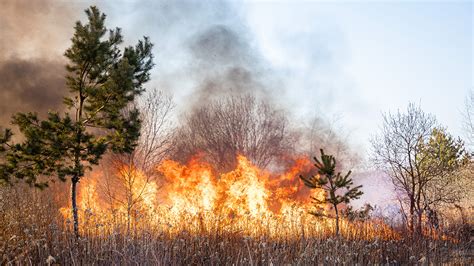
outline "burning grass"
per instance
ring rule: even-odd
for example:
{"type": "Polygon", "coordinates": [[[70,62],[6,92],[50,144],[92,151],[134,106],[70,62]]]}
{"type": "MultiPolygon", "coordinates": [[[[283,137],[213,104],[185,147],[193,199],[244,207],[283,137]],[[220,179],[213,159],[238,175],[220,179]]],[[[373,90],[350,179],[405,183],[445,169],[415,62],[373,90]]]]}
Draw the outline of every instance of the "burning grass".
{"type": "MultiPolygon", "coordinates": [[[[137,169],[125,166],[119,167],[116,173],[127,184],[133,184],[127,192],[115,193],[113,198],[107,197],[107,189],[102,182],[104,173],[95,171],[81,182],[79,198],[81,238],[75,239],[71,229],[70,208],[64,205],[68,198],[67,185],[62,183],[55,184],[45,191],[34,191],[21,185],[10,188],[4,188],[0,191],[1,201],[0,254],[4,264],[156,264],[160,265],[195,264],[329,264],[344,263],[349,264],[443,262],[473,264],[470,242],[459,241],[456,235],[443,239],[427,238],[415,241],[410,240],[403,231],[390,226],[381,220],[373,219],[362,221],[341,221],[341,237],[334,237],[334,219],[321,217],[317,218],[307,213],[312,206],[308,196],[318,197],[323,191],[307,190],[299,181],[297,175],[309,170],[309,161],[302,159],[296,159],[279,173],[272,173],[257,168],[244,157],[240,156],[236,168],[224,173],[218,173],[208,164],[201,162],[198,158],[185,165],[172,161],[165,161],[156,168],[159,178],[151,179],[137,169]]],[[[327,206],[317,206],[323,209],[327,206]]]]}
{"type": "MultiPolygon", "coordinates": [[[[50,261],[68,265],[83,264],[146,264],[150,265],[229,264],[251,265],[280,264],[328,264],[344,263],[348,264],[401,263],[415,263],[424,261],[437,263],[446,262],[462,264],[472,263],[463,247],[456,243],[432,240],[412,243],[404,239],[385,240],[376,238],[359,238],[365,234],[363,230],[352,239],[331,237],[328,233],[318,230],[319,236],[301,236],[297,238],[291,237],[285,233],[281,233],[278,238],[272,238],[262,234],[258,237],[245,235],[240,232],[210,231],[200,231],[200,227],[192,222],[188,230],[173,231],[160,229],[145,222],[133,228],[132,232],[127,232],[126,227],[115,224],[90,227],[84,230],[80,239],[76,239],[70,231],[60,225],[60,219],[56,221],[50,217],[42,216],[50,222],[44,222],[39,225],[31,224],[23,225],[21,229],[2,227],[2,236],[6,238],[1,250],[3,263],[20,264],[46,264],[50,261]]],[[[32,217],[33,222],[37,219],[32,217]]],[[[183,217],[183,222],[187,217],[183,217]]]]}

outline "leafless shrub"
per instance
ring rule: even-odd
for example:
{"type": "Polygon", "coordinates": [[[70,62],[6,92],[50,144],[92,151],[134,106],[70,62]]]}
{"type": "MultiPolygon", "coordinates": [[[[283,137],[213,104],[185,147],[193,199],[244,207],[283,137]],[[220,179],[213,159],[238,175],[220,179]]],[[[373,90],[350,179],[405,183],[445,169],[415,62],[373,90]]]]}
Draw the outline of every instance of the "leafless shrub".
{"type": "Polygon", "coordinates": [[[381,169],[386,172],[391,179],[392,183],[399,194],[400,203],[408,205],[408,218],[410,229],[414,233],[416,212],[418,213],[418,225],[419,233],[421,233],[422,205],[422,193],[427,176],[420,172],[420,166],[421,162],[419,160],[421,152],[419,145],[427,139],[431,134],[433,129],[436,125],[436,121],[433,116],[425,113],[418,107],[413,104],[410,104],[406,113],[399,112],[395,114],[388,114],[384,115],[384,121],[380,135],[376,137],[372,140],[373,154],[373,162],[381,169]]]}
{"type": "Polygon", "coordinates": [[[157,192],[150,188],[150,182],[156,181],[154,167],[169,154],[171,147],[173,124],[171,118],[171,113],[174,108],[172,97],[167,95],[163,91],[152,90],[143,100],[137,104],[140,111],[142,125],[138,145],[133,153],[127,154],[110,155],[108,162],[102,165],[102,174],[106,177],[99,179],[101,182],[100,186],[112,208],[119,206],[125,207],[127,214],[126,219],[128,231],[130,229],[133,212],[139,210],[144,198],[147,194],[157,192]]]}
{"type": "Polygon", "coordinates": [[[174,138],[174,147],[172,158],[179,161],[185,161],[200,153],[204,153],[205,159],[220,169],[229,169],[235,165],[236,154],[241,154],[249,158],[253,163],[262,168],[266,167],[277,158],[287,153],[291,146],[291,133],[288,125],[288,121],[283,111],[276,109],[266,101],[258,101],[254,96],[246,96],[230,96],[220,100],[216,100],[205,106],[196,109],[186,116],[185,121],[178,130],[174,138]]]}

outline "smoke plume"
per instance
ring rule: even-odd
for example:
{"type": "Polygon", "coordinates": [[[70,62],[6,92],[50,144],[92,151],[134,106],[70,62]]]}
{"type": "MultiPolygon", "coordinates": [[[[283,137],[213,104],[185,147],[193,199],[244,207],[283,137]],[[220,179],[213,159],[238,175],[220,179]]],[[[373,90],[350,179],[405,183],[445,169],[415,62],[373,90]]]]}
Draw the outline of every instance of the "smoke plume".
{"type": "MultiPolygon", "coordinates": [[[[123,29],[126,45],[132,44],[144,35],[148,35],[155,46],[154,51],[156,66],[153,71],[151,82],[147,86],[169,91],[176,98],[178,112],[190,116],[211,101],[233,96],[251,95],[276,105],[277,110],[287,108],[288,97],[284,96],[290,94],[288,85],[289,78],[282,72],[274,69],[266,60],[246,22],[246,18],[238,3],[222,1],[145,1],[136,2],[126,1],[101,2],[97,5],[107,16],[106,26],[110,28],[117,26],[123,29]]],[[[80,2],[43,0],[30,1],[24,0],[8,0],[0,2],[0,26],[2,38],[0,38],[0,98],[3,102],[0,106],[0,124],[7,127],[11,116],[14,112],[36,111],[42,114],[49,110],[59,110],[62,98],[68,91],[65,85],[64,71],[65,60],[63,53],[69,47],[75,21],[85,19],[84,8],[97,3],[85,1],[80,2]]],[[[319,130],[314,134],[322,134],[323,130],[319,130]]],[[[332,139],[327,142],[330,147],[332,139]]],[[[299,127],[306,121],[301,121],[299,127]]]]}
{"type": "Polygon", "coordinates": [[[66,92],[64,76],[64,66],[65,62],[62,55],[73,30],[72,6],[67,6],[65,2],[40,0],[36,1],[18,0],[0,1],[0,27],[1,31],[0,46],[0,98],[2,102],[0,106],[0,125],[9,127],[11,115],[17,112],[33,111],[43,114],[50,110],[57,110],[61,105],[62,98],[66,92]]]}
{"type": "Polygon", "coordinates": [[[60,106],[65,90],[65,84],[63,72],[64,68],[61,62],[42,60],[41,59],[28,61],[20,59],[13,58],[1,62],[0,67],[0,97],[2,100],[0,107],[0,120],[3,125],[7,124],[12,114],[19,111],[34,111],[43,114],[50,110],[60,106]]]}

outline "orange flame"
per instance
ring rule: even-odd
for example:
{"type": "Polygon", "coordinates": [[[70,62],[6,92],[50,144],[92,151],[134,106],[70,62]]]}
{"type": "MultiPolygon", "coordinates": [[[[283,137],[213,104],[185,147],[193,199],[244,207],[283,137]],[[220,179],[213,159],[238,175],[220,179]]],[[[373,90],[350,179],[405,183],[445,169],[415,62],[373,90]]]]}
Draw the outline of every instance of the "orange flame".
{"type": "MultiPolygon", "coordinates": [[[[239,232],[246,235],[267,235],[271,237],[277,237],[282,235],[293,236],[329,233],[334,231],[333,219],[306,219],[309,209],[314,207],[310,197],[321,199],[325,196],[325,191],[316,189],[308,190],[298,178],[301,173],[308,174],[313,167],[307,158],[295,158],[291,166],[281,173],[275,173],[255,167],[247,157],[239,155],[235,169],[224,173],[218,173],[214,167],[196,157],[185,165],[171,160],[165,160],[155,168],[158,179],[152,179],[133,166],[121,165],[114,174],[115,178],[113,182],[105,178],[106,174],[96,171],[82,180],[79,187],[78,202],[82,227],[86,228],[107,224],[115,226],[121,222],[127,222],[129,230],[131,222],[135,228],[144,224],[146,220],[146,226],[154,226],[171,234],[184,231],[203,232],[216,231],[239,232]]],[[[370,231],[373,236],[380,234],[389,235],[387,226],[374,225],[364,226],[365,233],[370,231]]],[[[347,231],[346,235],[354,235],[350,228],[357,226],[344,221],[340,225],[347,231]]],[[[66,217],[70,217],[70,208],[61,208],[61,213],[66,217]]],[[[328,210],[327,206],[316,206],[320,210],[328,210]]]]}
{"type": "MultiPolygon", "coordinates": [[[[173,213],[187,212],[193,214],[210,211],[231,216],[245,216],[253,219],[279,213],[283,206],[295,203],[302,205],[306,203],[310,192],[300,182],[297,174],[303,171],[307,171],[310,165],[309,160],[305,159],[298,159],[293,167],[287,172],[280,175],[273,175],[256,167],[245,157],[240,155],[237,159],[237,165],[234,170],[216,176],[211,166],[196,159],[192,160],[188,165],[182,165],[174,161],[168,160],[164,161],[157,169],[164,177],[166,184],[163,189],[165,200],[171,207],[173,213]],[[298,196],[305,193],[306,197],[298,196]]],[[[319,191],[314,191],[316,197],[319,191]]]]}

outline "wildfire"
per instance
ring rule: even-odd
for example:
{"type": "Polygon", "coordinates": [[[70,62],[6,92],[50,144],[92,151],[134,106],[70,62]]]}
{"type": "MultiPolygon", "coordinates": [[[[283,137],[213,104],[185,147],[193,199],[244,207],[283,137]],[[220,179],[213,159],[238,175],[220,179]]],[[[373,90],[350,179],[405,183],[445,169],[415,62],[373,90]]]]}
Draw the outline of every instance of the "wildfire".
{"type": "MultiPolygon", "coordinates": [[[[163,175],[165,182],[163,189],[165,201],[171,207],[171,211],[176,214],[185,212],[193,214],[211,211],[216,214],[221,214],[231,217],[248,217],[252,219],[258,219],[273,214],[280,214],[283,207],[294,204],[303,205],[307,203],[310,193],[298,180],[298,173],[309,170],[310,164],[309,160],[303,159],[296,160],[296,164],[287,172],[279,175],[274,175],[255,166],[244,156],[238,156],[236,168],[229,172],[218,175],[211,166],[196,159],[185,165],[169,160],[163,162],[157,169],[163,175]]],[[[314,191],[313,196],[321,196],[322,191],[314,191]]]]}
{"type": "MultiPolygon", "coordinates": [[[[333,219],[307,219],[308,211],[315,205],[311,201],[311,197],[321,199],[325,192],[321,190],[310,190],[303,185],[298,176],[302,173],[308,174],[312,168],[311,162],[305,158],[295,158],[287,169],[279,173],[275,173],[255,167],[247,157],[239,155],[235,169],[224,173],[218,173],[212,165],[204,162],[197,157],[185,165],[171,160],[165,160],[156,167],[155,178],[150,178],[134,166],[121,165],[114,175],[114,182],[107,181],[104,173],[97,171],[82,180],[79,187],[78,204],[81,215],[81,223],[85,225],[98,224],[116,224],[122,222],[137,227],[146,222],[148,226],[153,226],[171,234],[185,231],[199,233],[224,231],[256,236],[265,235],[276,237],[282,235],[319,234],[333,230],[333,219]]],[[[70,208],[62,208],[61,212],[66,218],[70,217],[70,208]]],[[[316,206],[326,211],[328,206],[316,206]]],[[[343,227],[349,228],[351,224],[343,223],[343,227]]]]}

